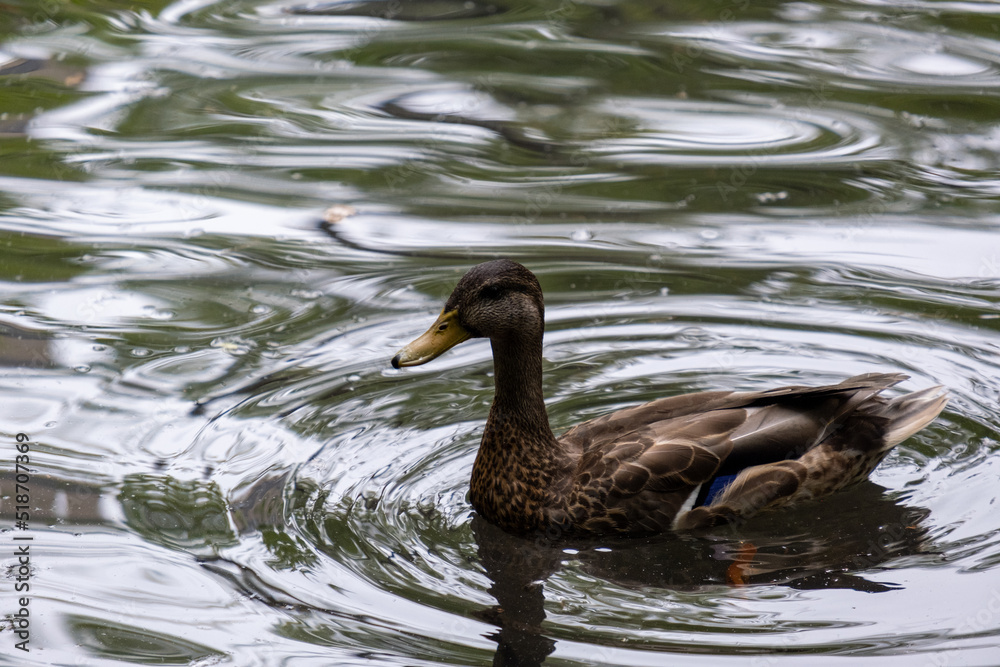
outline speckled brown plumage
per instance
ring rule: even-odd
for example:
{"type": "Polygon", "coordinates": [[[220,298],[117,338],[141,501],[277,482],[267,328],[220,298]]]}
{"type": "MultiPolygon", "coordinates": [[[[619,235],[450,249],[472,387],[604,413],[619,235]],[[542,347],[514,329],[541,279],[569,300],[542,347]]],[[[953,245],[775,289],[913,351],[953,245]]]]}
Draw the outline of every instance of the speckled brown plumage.
{"type": "Polygon", "coordinates": [[[868,476],[893,446],[923,428],[941,412],[948,399],[939,386],[887,400],[878,393],[907,378],[902,374],[865,374],[825,387],[789,387],[757,392],[702,392],[657,400],[587,421],[556,439],[550,428],[542,394],[543,297],[535,275],[519,264],[503,259],[474,266],[459,282],[434,326],[393,358],[396,367],[425,363],[468,337],[489,337],[494,352],[495,395],[472,474],[469,499],[481,516],[507,530],[522,533],[542,531],[550,537],[585,534],[641,534],[701,528],[749,516],[758,511],[825,495],[868,476]],[[705,496],[715,480],[731,480],[714,496],[705,496]]]}

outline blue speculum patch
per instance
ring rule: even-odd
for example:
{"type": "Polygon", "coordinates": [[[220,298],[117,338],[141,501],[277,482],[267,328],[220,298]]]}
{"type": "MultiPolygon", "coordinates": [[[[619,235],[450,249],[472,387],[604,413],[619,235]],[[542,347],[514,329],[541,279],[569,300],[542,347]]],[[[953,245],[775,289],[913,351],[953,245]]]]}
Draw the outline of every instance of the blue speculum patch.
{"type": "Polygon", "coordinates": [[[700,502],[696,503],[696,506],[701,506],[710,505],[716,498],[733,480],[738,475],[734,474],[733,475],[719,476],[712,480],[708,487],[707,491],[703,490],[700,495],[704,496],[700,502]]]}

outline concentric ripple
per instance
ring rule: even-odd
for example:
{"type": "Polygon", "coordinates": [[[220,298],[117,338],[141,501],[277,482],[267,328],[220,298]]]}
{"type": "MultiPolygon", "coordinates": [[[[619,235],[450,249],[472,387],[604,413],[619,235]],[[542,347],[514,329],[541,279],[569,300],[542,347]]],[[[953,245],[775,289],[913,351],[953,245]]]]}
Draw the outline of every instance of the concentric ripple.
{"type": "MultiPolygon", "coordinates": [[[[294,524],[327,559],[370,584],[456,616],[471,628],[491,594],[504,598],[522,579],[502,566],[505,560],[525,563],[545,591],[534,612],[547,614],[536,635],[555,639],[556,650],[572,655],[584,640],[605,664],[644,664],[647,651],[688,652],[693,632],[700,650],[763,655],[773,651],[810,652],[833,641],[846,653],[863,655],[904,646],[918,652],[935,650],[942,626],[956,631],[957,606],[946,604],[918,626],[886,621],[882,605],[839,607],[837,589],[893,595],[898,605],[918,604],[926,569],[961,586],[961,574],[992,562],[998,534],[980,497],[998,447],[998,426],[977,383],[964,373],[973,358],[977,377],[1000,379],[1000,354],[990,335],[980,336],[968,324],[900,311],[905,299],[886,290],[883,278],[783,270],[740,281],[750,293],[768,294],[769,307],[753,296],[716,294],[683,295],[684,273],[639,274],[622,269],[580,280],[576,271],[536,266],[547,293],[549,330],[546,347],[549,411],[556,429],[619,407],[682,391],[731,387],[750,390],[788,382],[816,384],[879,368],[901,369],[913,376],[906,389],[944,382],[953,394],[953,407],[934,425],[897,449],[868,483],[811,507],[761,518],[736,531],[723,530],[710,539],[539,545],[504,536],[474,518],[471,533],[465,490],[491,392],[489,350],[482,342],[454,350],[434,369],[372,370],[381,381],[356,380],[351,400],[336,404],[336,436],[298,475],[294,524]],[[744,541],[759,549],[746,574],[752,587],[733,599],[725,581],[744,541]],[[876,304],[862,312],[837,303],[840,288],[856,293],[863,284],[876,304]],[[613,293],[627,279],[629,300],[579,302],[575,288],[591,294],[613,293]],[[660,285],[672,286],[669,294],[652,291],[660,285]]],[[[928,284],[910,283],[910,291],[934,292],[937,305],[947,310],[949,297],[928,284]]],[[[328,418],[321,409],[299,422],[299,429],[328,418]]]]}

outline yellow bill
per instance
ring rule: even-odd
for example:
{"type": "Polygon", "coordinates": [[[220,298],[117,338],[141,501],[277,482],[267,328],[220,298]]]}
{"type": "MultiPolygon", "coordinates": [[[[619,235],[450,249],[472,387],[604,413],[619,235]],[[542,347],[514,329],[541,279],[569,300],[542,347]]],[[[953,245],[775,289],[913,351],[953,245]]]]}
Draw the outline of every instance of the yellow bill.
{"type": "Polygon", "coordinates": [[[426,332],[410,343],[396,354],[391,361],[393,368],[419,365],[430,361],[456,345],[469,339],[472,335],[458,323],[458,310],[446,312],[442,310],[441,314],[426,332]]]}

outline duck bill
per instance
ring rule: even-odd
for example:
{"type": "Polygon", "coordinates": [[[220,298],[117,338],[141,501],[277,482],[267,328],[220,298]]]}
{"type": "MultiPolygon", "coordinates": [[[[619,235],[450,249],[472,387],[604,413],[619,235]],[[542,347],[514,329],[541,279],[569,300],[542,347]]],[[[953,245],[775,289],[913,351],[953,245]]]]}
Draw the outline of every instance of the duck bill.
{"type": "Polygon", "coordinates": [[[446,312],[443,310],[438,318],[425,333],[410,343],[396,354],[391,361],[393,368],[420,365],[432,360],[456,345],[471,338],[471,334],[458,323],[458,310],[446,312]]]}

